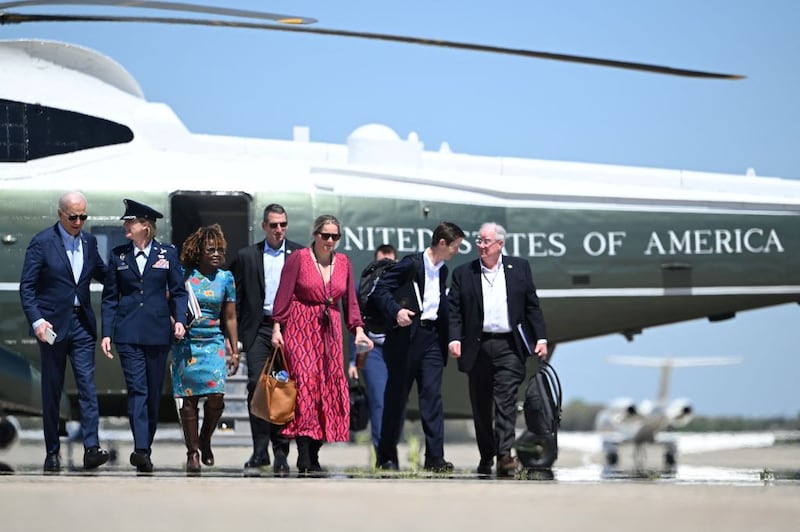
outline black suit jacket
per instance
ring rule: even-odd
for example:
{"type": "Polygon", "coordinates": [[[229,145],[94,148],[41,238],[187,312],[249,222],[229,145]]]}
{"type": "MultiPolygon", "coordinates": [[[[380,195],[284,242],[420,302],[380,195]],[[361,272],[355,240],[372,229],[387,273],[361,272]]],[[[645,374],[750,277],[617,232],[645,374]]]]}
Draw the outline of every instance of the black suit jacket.
{"type": "MultiPolygon", "coordinates": [[[[262,240],[256,244],[240,249],[230,266],[230,270],[234,276],[236,287],[236,306],[238,330],[238,336],[245,351],[249,351],[255,339],[260,325],[263,319],[263,309],[265,293],[264,268],[263,257],[266,241],[262,240]]],[[[287,256],[293,252],[305,247],[288,239],[284,242],[287,256]]]]}
{"type": "MultiPolygon", "coordinates": [[[[480,264],[480,260],[476,259],[455,269],[448,298],[449,304],[449,341],[461,341],[461,356],[458,360],[458,368],[463,372],[469,372],[474,365],[478,352],[483,327],[484,313],[480,264]]],[[[530,265],[527,260],[514,257],[503,256],[502,260],[505,277],[509,320],[518,354],[524,360],[529,354],[517,328],[521,324],[532,351],[538,339],[546,339],[546,327],[536,290],[530,265]]]]}
{"type": "MultiPolygon", "coordinates": [[[[418,329],[422,312],[419,305],[413,283],[415,280],[419,288],[420,299],[424,301],[425,273],[422,253],[407,256],[386,271],[376,284],[371,298],[384,315],[388,323],[395,324],[387,332],[384,344],[384,357],[406,356],[412,339],[418,329]],[[407,327],[396,326],[396,314],[402,308],[406,308],[416,313],[411,325],[407,327]]],[[[445,365],[448,355],[447,347],[448,341],[448,316],[449,312],[446,289],[448,269],[445,263],[439,271],[440,295],[437,323],[438,335],[445,365]]]]}

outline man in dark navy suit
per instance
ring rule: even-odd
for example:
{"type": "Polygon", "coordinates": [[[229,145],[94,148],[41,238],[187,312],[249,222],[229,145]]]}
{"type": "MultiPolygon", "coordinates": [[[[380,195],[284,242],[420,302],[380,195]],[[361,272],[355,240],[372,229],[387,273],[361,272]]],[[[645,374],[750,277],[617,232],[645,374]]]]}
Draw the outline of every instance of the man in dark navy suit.
{"type": "Polygon", "coordinates": [[[515,431],[517,392],[525,377],[525,360],[530,354],[545,359],[548,352],[544,317],[537,296],[530,265],[526,259],[502,256],[506,232],[500,224],[486,223],[481,226],[476,242],[479,258],[454,270],[449,296],[450,354],[458,360],[459,370],[468,374],[470,398],[480,459],[478,473],[484,476],[490,475],[493,462],[497,456],[496,476],[500,477],[513,476],[517,468],[517,461],[511,454],[515,431]]]}
{"type": "MultiPolygon", "coordinates": [[[[262,223],[265,239],[257,243],[239,250],[230,268],[235,277],[237,317],[239,336],[245,353],[248,373],[248,407],[263,367],[272,350],[272,307],[286,257],[303,246],[287,239],[288,216],[283,206],[270,203],[263,211],[262,223]]],[[[244,465],[247,476],[256,475],[259,469],[270,464],[268,447],[271,440],[274,454],[273,472],[282,476],[288,475],[290,469],[288,464],[289,440],[281,435],[281,426],[273,424],[250,413],[249,419],[253,444],[253,453],[244,465]]]]}
{"type": "Polygon", "coordinates": [[[159,410],[166,369],[166,363],[173,337],[178,340],[184,338],[188,300],[177,250],[173,245],[156,241],[156,220],[164,216],[149,206],[125,198],[125,212],[121,218],[129,243],[114,248],[110,254],[102,301],[102,348],[107,357],[112,358],[111,345],[112,339],[117,348],[127,387],[129,420],[134,439],[134,451],[129,458],[139,473],[152,473],[151,449],[159,417],[159,410]]]}
{"type": "Polygon", "coordinates": [[[455,256],[465,235],[457,225],[442,221],[433,232],[430,246],[422,252],[407,256],[386,271],[376,284],[371,298],[392,326],[387,333],[384,345],[384,354],[388,375],[384,398],[384,410],[376,465],[382,469],[394,470],[399,468],[397,447],[404,423],[407,400],[412,384],[416,381],[419,397],[420,416],[426,441],[424,469],[435,472],[451,472],[454,465],[444,459],[444,417],[441,393],[443,370],[447,360],[448,320],[448,306],[446,296],[447,267],[444,262],[455,256]]]}
{"type": "Polygon", "coordinates": [[[94,469],[108,461],[108,452],[99,447],[98,433],[99,411],[94,379],[95,364],[96,320],[90,301],[90,284],[92,279],[103,282],[107,269],[98,252],[96,237],[81,230],[87,218],[87,201],[81,192],[68,192],[61,197],[58,204],[58,223],[34,236],[26,251],[20,284],[20,296],[23,309],[40,347],[43,427],[46,450],[44,472],[53,473],[61,470],[59,451],[59,405],[64,383],[66,362],[69,357],[77,387],[84,449],[84,469],[94,469]]]}

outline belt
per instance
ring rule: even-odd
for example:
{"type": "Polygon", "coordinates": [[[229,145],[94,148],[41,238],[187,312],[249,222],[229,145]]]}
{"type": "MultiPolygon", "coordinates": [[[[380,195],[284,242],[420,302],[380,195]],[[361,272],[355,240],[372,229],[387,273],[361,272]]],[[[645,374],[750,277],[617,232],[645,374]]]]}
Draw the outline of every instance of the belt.
{"type": "Polygon", "coordinates": [[[437,324],[437,320],[420,320],[420,322],[419,326],[423,328],[436,328],[437,324]]]}
{"type": "Polygon", "coordinates": [[[505,340],[511,338],[511,332],[504,333],[492,332],[482,332],[481,337],[482,340],[499,339],[505,340]]]}

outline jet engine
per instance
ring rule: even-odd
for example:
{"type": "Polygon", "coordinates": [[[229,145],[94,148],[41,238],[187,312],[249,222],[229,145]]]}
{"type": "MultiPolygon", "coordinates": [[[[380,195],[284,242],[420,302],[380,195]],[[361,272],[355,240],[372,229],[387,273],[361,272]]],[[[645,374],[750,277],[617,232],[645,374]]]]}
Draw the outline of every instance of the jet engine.
{"type": "Polygon", "coordinates": [[[669,403],[665,412],[667,418],[671,426],[676,427],[682,427],[687,425],[693,418],[693,409],[691,404],[688,399],[675,399],[669,403]]]}

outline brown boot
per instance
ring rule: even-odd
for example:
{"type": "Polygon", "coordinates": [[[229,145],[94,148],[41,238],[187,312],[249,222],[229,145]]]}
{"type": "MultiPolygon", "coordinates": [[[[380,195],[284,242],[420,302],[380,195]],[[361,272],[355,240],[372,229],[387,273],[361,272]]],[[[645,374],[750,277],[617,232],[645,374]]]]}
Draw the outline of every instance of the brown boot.
{"type": "Polygon", "coordinates": [[[199,457],[198,412],[198,399],[194,397],[183,398],[183,405],[180,410],[181,422],[184,434],[184,438],[187,450],[187,460],[186,469],[187,475],[194,475],[199,474],[201,469],[199,457]]]}
{"type": "Polygon", "coordinates": [[[204,416],[201,430],[199,436],[199,444],[202,457],[202,464],[209,466],[213,466],[215,462],[214,456],[211,447],[211,438],[223,413],[224,407],[223,394],[210,394],[206,399],[204,406],[204,416]]]}

